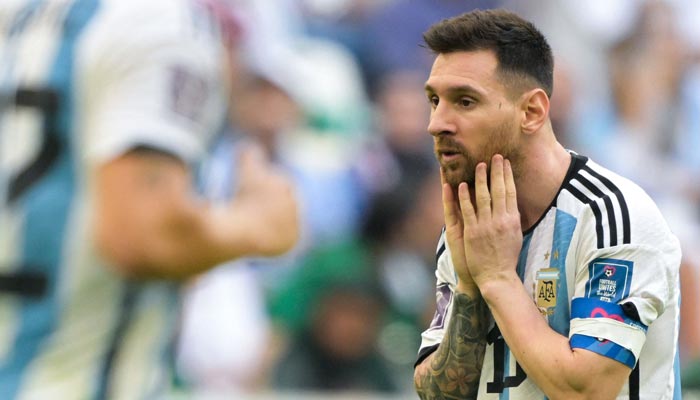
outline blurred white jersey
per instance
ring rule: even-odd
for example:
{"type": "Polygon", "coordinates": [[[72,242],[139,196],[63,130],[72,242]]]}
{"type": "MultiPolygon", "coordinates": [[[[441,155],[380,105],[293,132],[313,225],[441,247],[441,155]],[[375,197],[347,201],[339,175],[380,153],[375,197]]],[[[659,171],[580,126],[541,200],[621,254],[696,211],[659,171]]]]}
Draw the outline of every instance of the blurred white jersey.
{"type": "MultiPolygon", "coordinates": [[[[572,153],[572,163],[559,193],[549,209],[538,223],[525,233],[517,269],[525,288],[552,329],[569,338],[571,347],[587,349],[625,364],[634,370],[616,399],[681,399],[677,345],[680,292],[679,285],[680,247],[652,200],[637,185],[601,167],[585,157],[572,153]]],[[[479,387],[479,399],[519,400],[546,399],[545,395],[527,375],[520,366],[492,320],[479,387]]],[[[423,334],[418,360],[422,360],[438,348],[448,325],[457,278],[443,232],[438,248],[437,261],[437,312],[430,326],[423,334]]]]}
{"type": "Polygon", "coordinates": [[[91,182],[96,166],[137,147],[155,148],[191,163],[199,159],[210,137],[224,125],[225,102],[222,66],[223,44],[207,9],[187,0],[2,0],[0,7],[0,399],[128,399],[147,398],[168,385],[170,343],[176,316],[177,288],[174,284],[129,282],[119,277],[96,255],[90,239],[91,182]]]}

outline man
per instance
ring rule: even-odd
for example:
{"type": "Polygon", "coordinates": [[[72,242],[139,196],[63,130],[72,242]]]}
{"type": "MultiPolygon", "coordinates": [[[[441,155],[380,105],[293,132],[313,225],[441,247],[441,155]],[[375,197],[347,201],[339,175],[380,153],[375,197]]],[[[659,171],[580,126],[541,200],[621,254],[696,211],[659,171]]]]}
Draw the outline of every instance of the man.
{"type": "Polygon", "coordinates": [[[277,255],[292,247],[298,234],[296,205],[288,179],[271,169],[256,150],[242,155],[236,197],[215,208],[194,196],[190,176],[191,166],[199,160],[210,137],[223,126],[230,82],[235,26],[222,1],[122,0],[16,0],[0,5],[0,217],[0,396],[4,399],[157,398],[167,384],[168,362],[179,281],[229,259],[246,255],[277,255]]]}
{"type": "Polygon", "coordinates": [[[416,389],[423,399],[461,398],[496,399],[679,399],[677,340],[679,324],[679,245],[650,198],[635,184],[608,171],[587,158],[564,149],[555,138],[548,115],[552,84],[553,55],[545,39],[532,24],[503,9],[468,13],[433,25],[424,35],[426,43],[437,55],[425,89],[432,108],[429,129],[442,170],[445,225],[437,256],[438,309],[431,325],[424,333],[415,373],[416,389]]]}

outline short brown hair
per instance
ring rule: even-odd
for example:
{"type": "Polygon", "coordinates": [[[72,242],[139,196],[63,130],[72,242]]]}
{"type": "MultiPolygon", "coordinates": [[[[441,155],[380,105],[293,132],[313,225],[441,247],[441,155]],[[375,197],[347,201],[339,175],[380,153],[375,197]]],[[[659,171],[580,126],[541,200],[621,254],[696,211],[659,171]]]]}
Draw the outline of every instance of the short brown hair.
{"type": "Polygon", "coordinates": [[[532,81],[539,86],[551,97],[553,86],[553,69],[554,65],[552,51],[543,34],[530,22],[525,20],[516,14],[502,9],[477,10],[444,20],[433,25],[423,35],[424,41],[433,52],[440,54],[462,51],[490,50],[494,52],[498,61],[498,72],[505,80],[507,85],[521,87],[532,81]]]}

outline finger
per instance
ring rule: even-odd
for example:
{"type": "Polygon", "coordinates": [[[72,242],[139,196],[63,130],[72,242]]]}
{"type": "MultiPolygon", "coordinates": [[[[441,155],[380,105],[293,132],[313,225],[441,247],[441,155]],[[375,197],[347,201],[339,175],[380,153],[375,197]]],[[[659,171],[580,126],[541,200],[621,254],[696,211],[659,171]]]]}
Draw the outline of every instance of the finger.
{"type": "Polygon", "coordinates": [[[468,186],[465,182],[461,182],[458,188],[458,192],[461,209],[462,217],[465,227],[466,228],[470,226],[475,226],[477,222],[477,218],[470,196],[468,186]]]}
{"type": "Polygon", "coordinates": [[[518,212],[517,199],[517,194],[512,168],[510,161],[506,159],[504,162],[504,183],[505,187],[506,207],[507,212],[509,213],[518,212]]]}
{"type": "Polygon", "coordinates": [[[482,162],[476,166],[475,189],[476,211],[479,219],[491,217],[491,196],[489,192],[487,177],[487,170],[486,163],[482,162]]]}
{"type": "Polygon", "coordinates": [[[238,157],[238,165],[237,172],[239,184],[244,184],[248,181],[258,179],[260,174],[268,168],[267,163],[267,159],[261,146],[254,143],[247,143],[239,150],[238,157]]]}
{"type": "Polygon", "coordinates": [[[442,184],[442,194],[443,212],[446,226],[452,226],[461,223],[459,216],[457,204],[451,186],[445,182],[444,173],[441,167],[440,171],[442,184]]]}
{"type": "Polygon", "coordinates": [[[246,143],[240,151],[240,163],[242,168],[248,168],[257,166],[262,164],[266,162],[266,158],[263,149],[259,144],[253,143],[246,143]]]}
{"type": "Polygon", "coordinates": [[[504,158],[499,154],[497,154],[492,157],[491,168],[491,178],[490,187],[492,208],[494,214],[502,214],[506,212],[505,186],[504,177],[504,158]]]}

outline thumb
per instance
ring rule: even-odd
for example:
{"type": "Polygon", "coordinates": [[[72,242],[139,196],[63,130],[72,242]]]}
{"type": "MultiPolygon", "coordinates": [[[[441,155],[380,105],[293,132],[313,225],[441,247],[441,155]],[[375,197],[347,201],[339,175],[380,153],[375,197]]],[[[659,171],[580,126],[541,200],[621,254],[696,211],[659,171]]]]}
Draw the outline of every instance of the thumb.
{"type": "Polygon", "coordinates": [[[240,151],[239,155],[238,168],[239,169],[238,174],[244,181],[247,177],[253,176],[263,168],[267,161],[264,151],[260,145],[252,143],[247,143],[240,151]]]}

